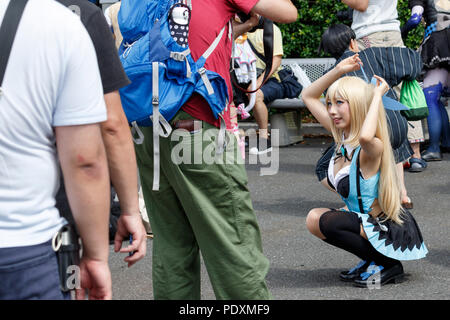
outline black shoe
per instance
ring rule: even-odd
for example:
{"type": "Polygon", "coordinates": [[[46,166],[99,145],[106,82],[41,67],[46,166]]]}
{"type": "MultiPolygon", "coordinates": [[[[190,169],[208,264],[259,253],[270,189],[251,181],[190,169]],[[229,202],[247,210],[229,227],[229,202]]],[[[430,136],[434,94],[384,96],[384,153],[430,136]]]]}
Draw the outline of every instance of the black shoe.
{"type": "Polygon", "coordinates": [[[257,147],[251,147],[249,150],[249,154],[256,155],[260,155],[265,154],[272,151],[271,141],[270,139],[260,138],[256,140],[258,145],[257,147]]]}
{"type": "Polygon", "coordinates": [[[347,282],[352,281],[359,276],[362,272],[366,270],[370,263],[363,260],[361,260],[356,266],[349,270],[343,271],[339,274],[340,279],[343,281],[347,282]]]}
{"type": "Polygon", "coordinates": [[[428,162],[433,161],[441,161],[442,159],[442,153],[440,152],[432,152],[426,151],[422,153],[421,156],[422,159],[428,162]]]}
{"type": "Polygon", "coordinates": [[[440,149],[441,149],[441,153],[450,153],[450,147],[441,146],[440,149]]]}
{"type": "Polygon", "coordinates": [[[366,271],[361,273],[354,281],[354,285],[358,287],[367,288],[378,288],[388,283],[399,283],[403,281],[404,277],[404,273],[403,268],[400,262],[386,270],[383,266],[378,266],[373,263],[370,264],[366,271]]]}

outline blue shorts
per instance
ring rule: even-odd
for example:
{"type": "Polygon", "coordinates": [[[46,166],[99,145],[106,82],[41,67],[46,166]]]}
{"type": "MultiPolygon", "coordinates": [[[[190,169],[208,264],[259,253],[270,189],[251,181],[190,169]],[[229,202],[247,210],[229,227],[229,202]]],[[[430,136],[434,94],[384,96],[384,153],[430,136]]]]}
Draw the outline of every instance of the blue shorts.
{"type": "Polygon", "coordinates": [[[0,248],[0,300],[70,300],[70,293],[63,293],[60,289],[57,258],[55,253],[52,248],[51,241],[42,244],[30,246],[5,248],[0,248]]]}
{"type": "Polygon", "coordinates": [[[275,100],[285,98],[285,90],[283,84],[276,79],[276,78],[273,77],[268,79],[266,83],[262,86],[260,90],[263,92],[264,96],[264,102],[266,105],[275,100]]]}

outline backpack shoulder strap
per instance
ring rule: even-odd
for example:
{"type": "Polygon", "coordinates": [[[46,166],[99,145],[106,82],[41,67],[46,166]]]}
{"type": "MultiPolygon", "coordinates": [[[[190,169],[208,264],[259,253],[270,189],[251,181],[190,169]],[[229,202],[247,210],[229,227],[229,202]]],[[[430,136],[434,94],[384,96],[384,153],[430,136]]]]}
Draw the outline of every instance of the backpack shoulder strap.
{"type": "Polygon", "coordinates": [[[1,87],[5,73],[14,40],[22,15],[28,0],[10,0],[9,4],[6,10],[2,24],[0,28],[0,43],[2,44],[0,47],[0,87],[1,87]]]}

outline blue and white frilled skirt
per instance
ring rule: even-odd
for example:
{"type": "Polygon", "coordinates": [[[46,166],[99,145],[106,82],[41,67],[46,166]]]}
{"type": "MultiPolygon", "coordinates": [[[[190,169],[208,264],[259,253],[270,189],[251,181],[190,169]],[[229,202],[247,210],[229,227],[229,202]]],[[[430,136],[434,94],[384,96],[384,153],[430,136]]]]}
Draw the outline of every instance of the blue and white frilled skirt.
{"type": "Polygon", "coordinates": [[[362,214],[358,212],[353,212],[358,215],[368,239],[368,240],[377,251],[390,258],[398,260],[414,260],[424,258],[428,252],[428,250],[424,243],[421,232],[412,214],[407,210],[405,210],[401,217],[403,221],[403,224],[398,224],[390,220],[383,221],[383,219],[379,219],[379,222],[369,214],[362,214]]]}

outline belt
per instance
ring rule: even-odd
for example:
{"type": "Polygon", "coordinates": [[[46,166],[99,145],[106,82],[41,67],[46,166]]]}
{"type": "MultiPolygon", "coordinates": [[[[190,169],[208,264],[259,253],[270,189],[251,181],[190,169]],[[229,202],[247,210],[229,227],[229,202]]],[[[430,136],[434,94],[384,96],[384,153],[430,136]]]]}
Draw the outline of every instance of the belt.
{"type": "Polygon", "coordinates": [[[200,130],[202,127],[202,121],[198,120],[191,119],[188,119],[184,120],[180,120],[174,121],[173,125],[175,128],[176,129],[182,129],[186,130],[191,133],[200,130]]]}

